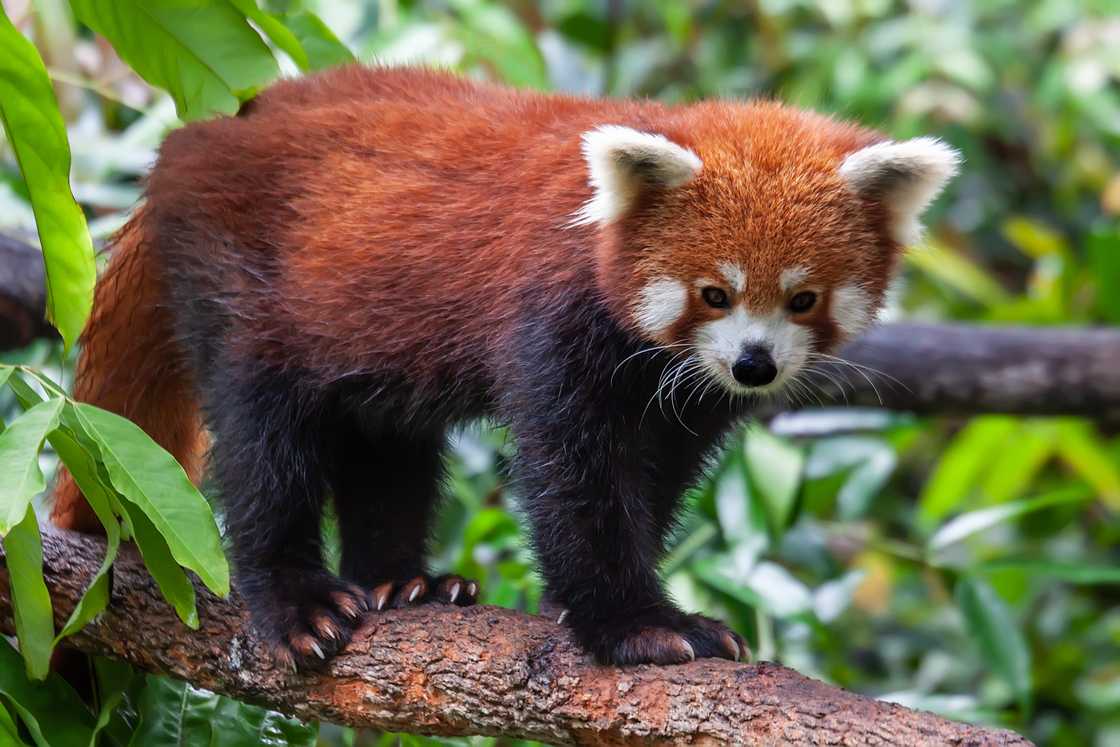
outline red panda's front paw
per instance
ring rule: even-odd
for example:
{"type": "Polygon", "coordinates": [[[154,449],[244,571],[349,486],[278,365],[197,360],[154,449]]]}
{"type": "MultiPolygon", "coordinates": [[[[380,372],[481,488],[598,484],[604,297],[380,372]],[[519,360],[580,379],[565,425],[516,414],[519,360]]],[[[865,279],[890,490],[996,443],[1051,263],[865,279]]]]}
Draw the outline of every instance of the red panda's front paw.
{"type": "Polygon", "coordinates": [[[267,607],[255,605],[254,617],[260,621],[259,630],[265,634],[274,663],[281,669],[293,671],[318,668],[324,665],[348,644],[354,631],[371,607],[368,595],[360,588],[329,577],[318,577],[318,590],[308,584],[296,583],[292,586],[302,589],[302,593],[281,595],[267,607]]]}
{"type": "Polygon", "coordinates": [[[373,608],[379,610],[397,608],[433,601],[462,606],[470,606],[476,602],[479,589],[477,582],[453,574],[434,578],[421,575],[401,582],[389,581],[377,585],[372,589],[373,608]]]}

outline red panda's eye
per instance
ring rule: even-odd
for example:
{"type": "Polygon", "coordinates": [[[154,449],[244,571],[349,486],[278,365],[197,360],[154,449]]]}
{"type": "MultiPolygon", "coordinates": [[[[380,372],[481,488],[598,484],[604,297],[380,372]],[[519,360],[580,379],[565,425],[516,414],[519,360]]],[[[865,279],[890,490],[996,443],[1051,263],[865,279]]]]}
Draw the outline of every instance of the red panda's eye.
{"type": "Polygon", "coordinates": [[[702,291],[702,296],[707,304],[714,308],[729,308],[730,302],[727,293],[723,290],[717,287],[705,287],[702,291]]]}
{"type": "Polygon", "coordinates": [[[815,304],[817,300],[817,294],[811,291],[804,291],[796,294],[789,300],[789,309],[795,313],[804,313],[811,309],[815,304]]]}

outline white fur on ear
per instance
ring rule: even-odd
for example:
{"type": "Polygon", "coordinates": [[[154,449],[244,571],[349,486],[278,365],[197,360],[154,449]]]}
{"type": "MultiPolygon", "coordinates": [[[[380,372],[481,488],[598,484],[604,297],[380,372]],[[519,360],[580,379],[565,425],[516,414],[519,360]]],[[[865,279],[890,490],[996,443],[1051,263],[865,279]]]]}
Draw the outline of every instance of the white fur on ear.
{"type": "Polygon", "coordinates": [[[621,217],[632,204],[643,186],[653,186],[674,189],[691,181],[702,167],[702,162],[694,152],[677,144],[660,134],[648,133],[617,125],[603,125],[582,135],[582,150],[587,164],[593,195],[575,214],[572,224],[579,225],[596,223],[605,224],[621,217]]]}
{"type": "Polygon", "coordinates": [[[936,138],[922,137],[900,142],[888,141],[869,146],[848,155],[839,168],[839,173],[858,195],[881,200],[891,212],[892,222],[891,229],[895,239],[904,244],[913,244],[920,238],[921,230],[919,219],[922,212],[956,173],[961,159],[958,151],[936,138]]]}

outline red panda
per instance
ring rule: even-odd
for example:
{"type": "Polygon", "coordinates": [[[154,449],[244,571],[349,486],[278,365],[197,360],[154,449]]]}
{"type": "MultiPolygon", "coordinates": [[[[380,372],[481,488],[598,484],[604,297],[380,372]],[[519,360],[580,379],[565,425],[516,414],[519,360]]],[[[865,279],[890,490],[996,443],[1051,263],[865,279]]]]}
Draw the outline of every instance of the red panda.
{"type": "MultiPolygon", "coordinates": [[[[388,607],[431,601],[470,605],[478,594],[474,581],[429,575],[424,550],[440,488],[446,430],[485,415],[508,425],[518,445],[512,475],[547,589],[579,643],[603,664],[672,663],[702,657],[738,658],[747,650],[741,638],[720,622],[678,609],[655,572],[683,494],[759,394],[783,391],[816,356],[861,332],[875,317],[903,246],[916,238],[920,214],[957,168],[957,152],[933,138],[894,142],[873,131],[775,103],[712,101],[688,105],[550,95],[473,82],[438,71],[350,67],[276,84],[234,117],[191,124],[168,135],[147,183],[146,202],[116,240],[112,260],[99,286],[77,373],[76,395],[135,420],[198,478],[207,441],[238,584],[258,632],[285,666],[315,666],[343,647],[363,615],[388,607]],[[327,500],[334,502],[343,547],[339,577],[325,569],[320,546],[320,516],[327,500]]],[[[96,526],[73,481],[64,476],[56,489],[55,522],[86,530],[96,526]]]]}

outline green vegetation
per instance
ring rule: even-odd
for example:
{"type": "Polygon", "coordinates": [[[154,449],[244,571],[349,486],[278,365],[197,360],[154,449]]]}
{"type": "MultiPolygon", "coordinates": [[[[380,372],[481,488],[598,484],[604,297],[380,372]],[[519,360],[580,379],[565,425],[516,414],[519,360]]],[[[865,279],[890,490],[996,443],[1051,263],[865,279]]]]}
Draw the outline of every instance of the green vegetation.
{"type": "MultiPolygon", "coordinates": [[[[358,2],[219,0],[5,0],[0,20],[0,114],[8,140],[0,144],[0,231],[37,233],[46,258],[52,317],[70,345],[90,309],[94,240],[109,236],[141,194],[139,182],[163,133],[177,121],[228,113],[282,72],[295,74],[350,60],[425,61],[520,85],[681,101],[707,97],[772,96],[878,126],[897,137],[937,133],[965,153],[963,174],[933,210],[927,244],[911,253],[892,316],[1044,325],[1120,323],[1120,20],[1113,0],[949,3],[876,0],[621,3],[609,0],[358,2]]],[[[1120,441],[1116,429],[1070,418],[979,417],[969,420],[831,411],[826,436],[807,436],[822,416],[808,413],[768,431],[758,426],[732,446],[710,482],[698,490],[663,572],[680,603],[726,619],[748,638],[756,654],[851,689],[965,719],[1006,726],[1050,745],[1110,744],[1120,740],[1120,441]]],[[[7,357],[0,369],[0,526],[17,604],[20,654],[0,640],[0,744],[163,744],[180,731],[191,744],[358,744],[447,742],[306,727],[267,712],[106,661],[96,664],[97,709],[88,708],[53,674],[40,684],[55,638],[43,582],[34,513],[49,468],[64,461],[92,499],[111,539],[105,565],[61,636],[74,632],[107,604],[107,568],[122,537],[139,541],[147,565],[186,624],[194,622],[194,600],[183,566],[220,594],[229,586],[214,519],[183,473],[127,421],[70,400],[54,382],[69,379],[68,352],[44,343],[7,357]]],[[[501,469],[511,446],[499,429],[469,429],[458,434],[436,555],[439,565],[482,581],[483,602],[534,610],[541,592],[501,469]]]]}

